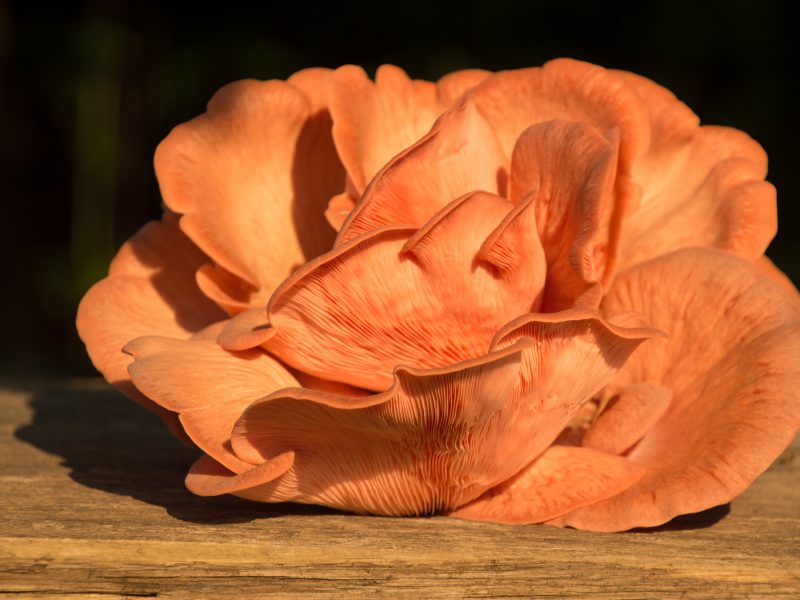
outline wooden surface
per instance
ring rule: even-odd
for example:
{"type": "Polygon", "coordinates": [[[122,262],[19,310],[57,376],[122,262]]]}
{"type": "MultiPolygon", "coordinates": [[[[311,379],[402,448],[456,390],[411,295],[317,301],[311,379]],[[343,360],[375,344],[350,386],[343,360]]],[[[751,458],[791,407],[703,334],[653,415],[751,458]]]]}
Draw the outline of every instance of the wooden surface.
{"type": "Polygon", "coordinates": [[[396,519],[357,517],[311,507],[253,504],[233,498],[202,499],[187,492],[181,482],[196,453],[173,440],[157,420],[99,381],[41,384],[5,382],[0,393],[0,598],[96,598],[137,597],[180,598],[279,597],[552,598],[800,598],[800,446],[796,443],[741,497],[729,505],[680,519],[660,529],[622,534],[597,534],[539,526],[495,526],[444,518],[396,519]]]}

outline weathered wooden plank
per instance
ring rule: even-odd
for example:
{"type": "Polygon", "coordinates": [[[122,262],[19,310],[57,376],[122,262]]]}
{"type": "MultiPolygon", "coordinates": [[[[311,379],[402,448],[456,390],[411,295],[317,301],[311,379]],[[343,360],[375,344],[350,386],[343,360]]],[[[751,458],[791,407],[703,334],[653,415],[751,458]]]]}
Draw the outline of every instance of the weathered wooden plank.
{"type": "Polygon", "coordinates": [[[416,596],[422,598],[540,597],[545,598],[800,598],[800,462],[797,442],[749,491],[730,505],[681,519],[657,530],[622,534],[598,534],[545,527],[513,527],[466,522],[448,518],[396,519],[351,516],[316,507],[253,504],[233,498],[204,499],[190,495],[181,481],[196,452],[177,443],[156,420],[99,381],[5,386],[0,395],[0,594],[21,598],[114,597],[213,598],[234,596],[313,597],[416,596]]]}

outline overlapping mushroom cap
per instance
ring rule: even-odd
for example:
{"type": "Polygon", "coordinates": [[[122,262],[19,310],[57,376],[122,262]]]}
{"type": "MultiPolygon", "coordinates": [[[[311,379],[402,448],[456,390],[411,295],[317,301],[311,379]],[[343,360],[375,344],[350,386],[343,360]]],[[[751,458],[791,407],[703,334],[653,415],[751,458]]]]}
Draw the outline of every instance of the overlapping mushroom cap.
{"type": "Polygon", "coordinates": [[[644,78],[571,60],[555,60],[540,68],[504,72],[460,71],[434,83],[410,80],[398,67],[381,66],[374,83],[357,67],[303,70],[284,82],[235,82],[216,93],[204,115],[174,129],[156,152],[156,170],[166,208],[163,220],[148,224],[121,248],[106,278],[89,290],[78,311],[78,330],[101,374],[205,451],[186,477],[189,489],[203,496],[230,493],[255,500],[316,503],[356,512],[396,515],[443,513],[465,518],[517,523],[548,523],[595,530],[620,530],[653,525],[728,501],[743,491],[787,446],[800,424],[800,300],[791,284],[762,254],[776,231],[775,189],[766,181],[766,154],[748,136],[732,129],[705,126],[669,92],[644,78]]]}

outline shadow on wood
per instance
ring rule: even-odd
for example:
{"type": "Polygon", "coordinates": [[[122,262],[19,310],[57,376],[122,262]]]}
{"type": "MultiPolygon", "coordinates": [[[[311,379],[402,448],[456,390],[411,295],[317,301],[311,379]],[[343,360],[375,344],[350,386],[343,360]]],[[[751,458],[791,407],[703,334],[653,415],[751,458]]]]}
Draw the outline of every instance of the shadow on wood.
{"type": "MultiPolygon", "coordinates": [[[[129,496],[150,504],[163,507],[172,516],[183,521],[214,524],[234,523],[285,515],[337,514],[333,509],[299,504],[259,504],[230,496],[203,498],[191,494],[182,483],[191,464],[199,455],[199,451],[186,446],[174,438],[161,421],[115,390],[106,387],[75,389],[62,386],[36,391],[28,402],[34,414],[31,424],[19,428],[15,433],[17,438],[63,459],[62,464],[70,470],[70,477],[80,484],[112,493],[129,496]]],[[[640,533],[697,529],[712,526],[730,513],[730,506],[726,504],[695,514],[681,516],[660,527],[633,530],[640,533]]]]}
{"type": "Polygon", "coordinates": [[[200,451],[186,446],[174,438],[161,421],[116,391],[105,387],[96,389],[70,389],[62,386],[36,391],[28,402],[34,413],[32,423],[15,430],[15,437],[46,452],[63,458],[62,464],[70,470],[70,477],[82,485],[135,499],[164,508],[171,516],[184,521],[215,524],[243,522],[276,516],[335,513],[332,509],[298,504],[263,504],[246,501],[232,496],[204,498],[193,495],[184,486],[183,482],[190,465],[200,456],[200,451]]]}

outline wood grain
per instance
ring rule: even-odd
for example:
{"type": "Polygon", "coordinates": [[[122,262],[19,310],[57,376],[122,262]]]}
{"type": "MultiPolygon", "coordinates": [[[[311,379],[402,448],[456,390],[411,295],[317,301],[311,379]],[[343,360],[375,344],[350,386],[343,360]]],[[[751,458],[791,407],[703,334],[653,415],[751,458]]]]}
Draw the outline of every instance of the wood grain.
{"type": "Polygon", "coordinates": [[[0,594],[16,598],[127,598],[320,597],[513,598],[800,598],[800,462],[797,441],[744,495],[729,505],[679,519],[659,529],[621,534],[597,534],[538,526],[495,526],[444,518],[398,519],[350,516],[319,508],[290,505],[261,505],[230,498],[203,499],[187,493],[181,482],[196,453],[172,439],[160,422],[101,382],[7,383],[0,390],[0,594]]]}

